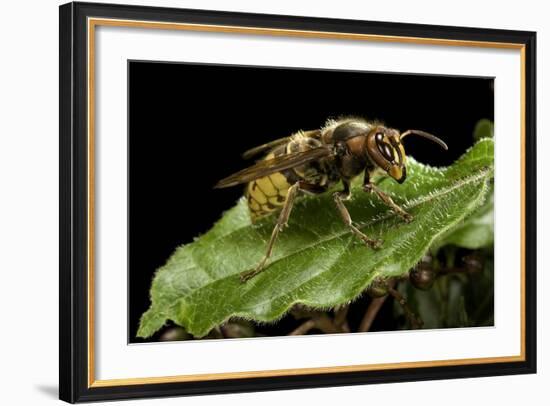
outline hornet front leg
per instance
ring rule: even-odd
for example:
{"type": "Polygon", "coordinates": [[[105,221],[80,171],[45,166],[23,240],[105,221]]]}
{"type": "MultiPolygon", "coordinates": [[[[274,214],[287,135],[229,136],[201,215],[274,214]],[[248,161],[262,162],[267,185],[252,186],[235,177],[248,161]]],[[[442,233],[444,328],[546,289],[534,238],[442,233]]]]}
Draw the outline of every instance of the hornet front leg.
{"type": "Polygon", "coordinates": [[[407,212],[394,202],[392,198],[380,189],[375,185],[370,182],[370,178],[368,172],[365,172],[364,179],[363,190],[370,193],[375,193],[382,201],[382,202],[388,206],[398,215],[406,222],[409,223],[413,220],[413,216],[407,212]]]}

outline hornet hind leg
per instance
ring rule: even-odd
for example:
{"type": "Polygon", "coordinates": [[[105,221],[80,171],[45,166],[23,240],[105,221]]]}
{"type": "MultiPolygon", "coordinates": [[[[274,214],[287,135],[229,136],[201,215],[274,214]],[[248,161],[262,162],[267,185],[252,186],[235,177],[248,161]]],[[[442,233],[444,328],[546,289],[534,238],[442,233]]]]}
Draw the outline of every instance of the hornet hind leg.
{"type": "Polygon", "coordinates": [[[272,253],[273,247],[278,235],[287,225],[290,214],[297,194],[300,188],[299,181],[289,188],[283,207],[280,213],[276,224],[273,230],[269,241],[267,247],[266,253],[255,269],[241,273],[239,277],[243,283],[252,278],[264,270],[266,264],[272,253]]]}
{"type": "Polygon", "coordinates": [[[288,220],[296,197],[300,191],[313,194],[321,193],[326,191],[326,187],[308,184],[300,181],[293,184],[288,190],[286,198],[274,228],[267,246],[266,253],[255,269],[241,273],[240,278],[242,282],[245,282],[262,272],[265,268],[265,266],[272,253],[274,245],[279,233],[288,225],[288,220]]]}

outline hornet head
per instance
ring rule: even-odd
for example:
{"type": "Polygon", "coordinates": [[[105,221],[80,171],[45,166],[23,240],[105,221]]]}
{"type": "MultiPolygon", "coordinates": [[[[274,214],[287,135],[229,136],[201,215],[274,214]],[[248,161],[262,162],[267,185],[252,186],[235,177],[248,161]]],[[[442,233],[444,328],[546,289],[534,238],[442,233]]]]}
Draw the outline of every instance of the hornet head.
{"type": "Polygon", "coordinates": [[[366,145],[366,152],[369,158],[372,162],[383,170],[391,177],[401,184],[406,180],[406,155],[402,140],[409,135],[416,135],[430,140],[436,143],[446,150],[448,149],[447,145],[440,139],[433,135],[420,130],[410,130],[400,133],[394,129],[381,126],[377,126],[371,130],[367,136],[366,145]]]}

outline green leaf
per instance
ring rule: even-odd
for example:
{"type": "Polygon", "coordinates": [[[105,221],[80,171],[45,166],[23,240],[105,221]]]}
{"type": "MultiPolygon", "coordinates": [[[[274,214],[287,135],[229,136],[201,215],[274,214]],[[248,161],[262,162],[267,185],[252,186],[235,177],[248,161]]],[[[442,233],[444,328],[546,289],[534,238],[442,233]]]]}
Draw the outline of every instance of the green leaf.
{"type": "Polygon", "coordinates": [[[476,124],[473,135],[474,140],[479,140],[483,138],[492,138],[494,135],[494,125],[492,121],[487,119],[480,119],[476,124]]]}
{"type": "Polygon", "coordinates": [[[277,321],[296,302],[317,309],[327,309],[353,300],[378,276],[395,276],[403,274],[416,264],[436,239],[458,225],[483,203],[493,171],[493,140],[486,139],[480,141],[450,167],[439,169],[420,164],[413,159],[408,160],[408,180],[401,185],[387,179],[380,181],[379,186],[393,197],[395,201],[415,217],[413,222],[406,224],[374,196],[363,192],[358,183],[353,186],[353,199],[346,203],[353,218],[361,230],[370,236],[385,241],[380,250],[369,249],[343,225],[330,193],[300,199],[294,207],[288,229],[278,238],[268,269],[245,283],[240,283],[239,274],[256,266],[264,254],[275,220],[273,215],[252,226],[245,202],[242,198],[208,233],[189,244],[178,248],[165,265],[157,271],[151,287],[151,307],[141,318],[138,336],[149,337],[170,319],[196,337],[203,337],[213,328],[234,317],[264,322],[277,321]]]}
{"type": "Polygon", "coordinates": [[[464,248],[473,249],[477,249],[491,247],[494,241],[494,197],[492,186],[487,194],[486,201],[470,216],[462,223],[444,235],[431,246],[431,251],[435,253],[440,248],[446,245],[453,245],[464,248]]]}

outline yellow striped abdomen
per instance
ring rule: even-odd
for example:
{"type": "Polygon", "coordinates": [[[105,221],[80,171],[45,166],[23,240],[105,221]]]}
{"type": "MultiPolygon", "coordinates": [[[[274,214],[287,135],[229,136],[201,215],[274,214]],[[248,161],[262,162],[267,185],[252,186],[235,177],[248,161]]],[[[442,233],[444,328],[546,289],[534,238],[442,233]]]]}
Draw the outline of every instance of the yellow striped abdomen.
{"type": "Polygon", "coordinates": [[[247,199],[252,221],[269,214],[281,208],[284,204],[290,185],[283,174],[277,172],[250,182],[247,187],[246,192],[247,199]]]}

